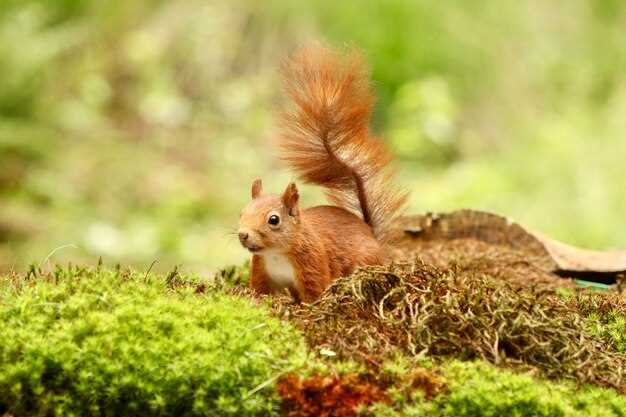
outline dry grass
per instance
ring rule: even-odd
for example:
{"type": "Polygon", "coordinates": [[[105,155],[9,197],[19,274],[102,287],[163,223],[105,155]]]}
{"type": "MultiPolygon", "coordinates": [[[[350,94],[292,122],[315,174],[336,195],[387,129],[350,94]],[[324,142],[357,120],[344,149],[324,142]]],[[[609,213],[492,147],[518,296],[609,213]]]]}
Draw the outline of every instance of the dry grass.
{"type": "Polygon", "coordinates": [[[354,358],[376,365],[392,352],[400,351],[412,355],[467,359],[480,358],[496,365],[531,371],[546,378],[563,378],[610,387],[626,393],[626,356],[614,351],[609,342],[589,332],[586,319],[589,312],[615,305],[615,295],[576,291],[572,297],[564,298],[556,295],[551,285],[522,285],[523,269],[512,272],[516,279],[501,279],[510,271],[511,258],[474,258],[471,265],[453,262],[444,268],[419,262],[372,268],[358,271],[350,277],[339,279],[316,304],[300,306],[276,303],[278,313],[290,317],[305,334],[311,347],[331,350],[341,358],[354,358]],[[500,274],[489,274],[495,270],[500,270],[500,274]]]}

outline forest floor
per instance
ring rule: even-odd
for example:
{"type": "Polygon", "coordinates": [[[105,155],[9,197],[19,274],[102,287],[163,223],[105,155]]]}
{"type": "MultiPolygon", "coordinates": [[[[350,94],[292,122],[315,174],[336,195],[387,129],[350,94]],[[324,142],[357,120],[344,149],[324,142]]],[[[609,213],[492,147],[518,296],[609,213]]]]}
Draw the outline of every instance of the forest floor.
{"type": "Polygon", "coordinates": [[[164,275],[107,267],[32,267],[26,275],[13,274],[0,278],[0,329],[7,341],[0,350],[0,415],[129,415],[141,411],[141,415],[342,416],[626,416],[626,303],[617,272],[597,271],[602,277],[615,276],[616,283],[602,289],[583,287],[558,267],[564,262],[553,257],[541,240],[515,224],[485,213],[465,212],[460,214],[406,218],[399,225],[393,251],[396,260],[390,265],[365,268],[338,280],[313,304],[294,304],[288,296],[254,297],[247,288],[248,266],[225,268],[211,278],[187,275],[176,270],[164,275]]]}

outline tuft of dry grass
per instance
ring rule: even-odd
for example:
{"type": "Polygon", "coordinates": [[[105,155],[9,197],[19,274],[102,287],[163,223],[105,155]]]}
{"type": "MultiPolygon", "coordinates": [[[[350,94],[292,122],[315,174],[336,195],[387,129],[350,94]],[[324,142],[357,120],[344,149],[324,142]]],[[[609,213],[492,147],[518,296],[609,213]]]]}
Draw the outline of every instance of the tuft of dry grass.
{"type": "MultiPolygon", "coordinates": [[[[339,358],[354,358],[371,363],[379,363],[391,352],[401,351],[408,354],[464,359],[480,358],[496,365],[529,371],[547,378],[562,378],[609,387],[626,393],[626,355],[615,352],[608,341],[589,332],[586,319],[590,310],[611,304],[613,295],[576,291],[572,297],[564,298],[556,295],[551,285],[519,285],[516,279],[499,279],[487,273],[499,264],[497,259],[490,258],[493,265],[489,266],[475,258],[473,268],[453,263],[439,267],[421,261],[362,269],[349,277],[338,279],[316,304],[302,306],[276,303],[277,314],[289,316],[304,333],[310,346],[335,352],[339,358]]],[[[503,267],[501,276],[508,270],[503,267]]]]}

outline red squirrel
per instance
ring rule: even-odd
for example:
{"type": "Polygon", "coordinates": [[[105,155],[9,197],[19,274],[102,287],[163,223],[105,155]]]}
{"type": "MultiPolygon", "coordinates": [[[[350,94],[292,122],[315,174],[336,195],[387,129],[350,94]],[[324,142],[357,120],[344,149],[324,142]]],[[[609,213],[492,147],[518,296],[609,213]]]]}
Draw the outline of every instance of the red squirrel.
{"type": "Polygon", "coordinates": [[[303,182],[323,186],[328,199],[334,204],[300,209],[298,188],[291,182],[281,195],[263,193],[261,179],[254,180],[251,191],[252,200],[241,212],[238,233],[241,244],[252,253],[250,286],[256,293],[267,294],[288,290],[296,301],[313,302],[337,277],[349,275],[356,267],[383,263],[385,258],[382,247],[391,223],[405,202],[406,194],[392,185],[391,155],[384,143],[370,133],[369,124],[374,99],[369,86],[368,75],[359,54],[353,51],[343,56],[319,45],[300,50],[284,64],[284,86],[289,105],[282,115],[278,141],[281,157],[303,182]]]}

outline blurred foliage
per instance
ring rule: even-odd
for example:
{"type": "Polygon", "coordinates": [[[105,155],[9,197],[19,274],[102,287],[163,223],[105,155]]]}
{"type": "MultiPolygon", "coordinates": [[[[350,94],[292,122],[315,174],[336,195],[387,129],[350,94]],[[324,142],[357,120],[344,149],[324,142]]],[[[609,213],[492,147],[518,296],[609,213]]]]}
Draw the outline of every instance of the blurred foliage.
{"type": "MultiPolygon", "coordinates": [[[[151,0],[99,2],[95,0],[4,0],[0,10],[0,269],[22,268],[32,260],[41,261],[51,254],[56,259],[91,260],[101,256],[146,267],[157,258],[156,270],[181,262],[200,272],[246,258],[231,233],[235,231],[239,208],[247,201],[251,179],[262,175],[268,189],[280,189],[293,176],[277,165],[271,143],[274,109],[280,98],[277,68],[281,59],[300,44],[314,39],[361,48],[371,65],[378,102],[374,128],[391,143],[399,157],[402,183],[413,192],[409,212],[469,207],[497,211],[573,244],[601,248],[626,245],[626,163],[626,118],[626,45],[623,41],[626,3],[616,0],[601,0],[433,2],[424,0],[275,2],[192,0],[151,0]]],[[[304,204],[321,202],[319,191],[306,189],[304,204]]]]}

